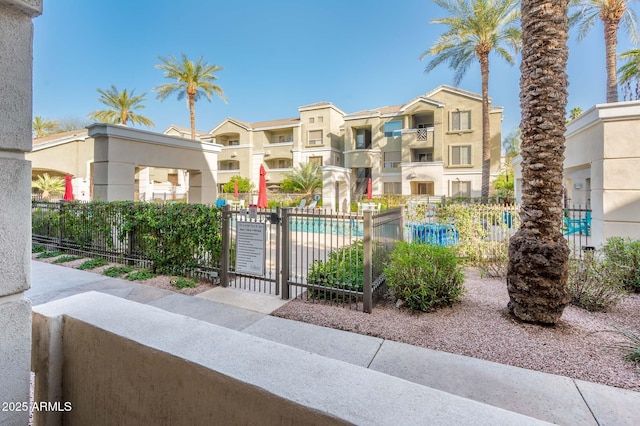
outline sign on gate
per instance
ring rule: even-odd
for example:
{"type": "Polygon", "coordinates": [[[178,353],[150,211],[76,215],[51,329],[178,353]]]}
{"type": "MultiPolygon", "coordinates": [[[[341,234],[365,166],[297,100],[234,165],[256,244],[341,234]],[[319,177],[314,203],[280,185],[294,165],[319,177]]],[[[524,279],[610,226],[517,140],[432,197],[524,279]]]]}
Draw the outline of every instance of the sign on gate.
{"type": "Polygon", "coordinates": [[[236,240],[236,272],[262,276],[265,276],[266,236],[266,224],[255,222],[237,221],[236,228],[237,235],[236,240]]]}

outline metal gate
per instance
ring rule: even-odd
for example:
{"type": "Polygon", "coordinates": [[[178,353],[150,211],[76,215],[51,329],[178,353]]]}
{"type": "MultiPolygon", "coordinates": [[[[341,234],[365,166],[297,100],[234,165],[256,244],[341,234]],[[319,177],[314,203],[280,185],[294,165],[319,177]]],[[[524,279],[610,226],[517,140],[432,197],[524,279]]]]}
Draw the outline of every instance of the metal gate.
{"type": "Polygon", "coordinates": [[[221,285],[264,293],[277,295],[281,295],[281,246],[279,242],[281,238],[280,210],[261,210],[243,209],[233,210],[226,205],[223,209],[222,224],[222,238],[221,285]],[[238,237],[245,239],[240,246],[240,252],[238,252],[238,237]],[[253,234],[244,232],[244,228],[249,228],[253,234]],[[248,236],[253,241],[245,241],[248,236]]]}

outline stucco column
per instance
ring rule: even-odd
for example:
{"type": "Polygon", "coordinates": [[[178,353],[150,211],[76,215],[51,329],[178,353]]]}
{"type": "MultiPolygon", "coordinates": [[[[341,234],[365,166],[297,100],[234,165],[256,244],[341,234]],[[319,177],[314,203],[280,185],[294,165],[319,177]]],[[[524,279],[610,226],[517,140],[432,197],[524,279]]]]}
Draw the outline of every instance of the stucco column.
{"type": "Polygon", "coordinates": [[[214,204],[217,197],[217,189],[215,177],[218,171],[214,170],[194,171],[192,169],[189,173],[189,185],[188,200],[190,204],[196,203],[209,204],[214,204]]]}
{"type": "MultiPolygon", "coordinates": [[[[25,159],[25,153],[31,151],[32,89],[32,54],[33,28],[31,20],[42,12],[42,0],[0,0],[0,171],[0,203],[2,210],[0,221],[0,293],[0,402],[29,402],[31,338],[31,302],[24,298],[24,292],[30,287],[31,249],[30,191],[31,165],[25,159]]],[[[28,411],[0,411],[0,425],[28,424],[28,411]]]]}
{"type": "Polygon", "coordinates": [[[115,161],[96,161],[94,165],[94,199],[102,201],[133,201],[135,189],[135,164],[115,161]]]}

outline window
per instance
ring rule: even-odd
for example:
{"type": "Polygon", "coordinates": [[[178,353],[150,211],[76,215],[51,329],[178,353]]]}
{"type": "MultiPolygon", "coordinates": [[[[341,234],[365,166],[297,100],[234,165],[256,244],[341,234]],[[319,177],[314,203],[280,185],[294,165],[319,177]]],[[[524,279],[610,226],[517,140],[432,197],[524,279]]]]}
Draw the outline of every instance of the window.
{"type": "Polygon", "coordinates": [[[317,122],[319,123],[323,123],[323,118],[324,117],[320,116],[317,118],[317,122]]]}
{"type": "Polygon", "coordinates": [[[359,129],[355,129],[356,149],[371,149],[371,129],[366,129],[361,128],[359,129]]]}
{"type": "Polygon", "coordinates": [[[291,167],[292,163],[292,160],[288,159],[279,159],[277,162],[277,168],[287,168],[291,167]]]}
{"type": "Polygon", "coordinates": [[[389,152],[384,152],[383,168],[396,168],[400,167],[401,157],[401,151],[391,151],[389,152]]]}
{"type": "Polygon", "coordinates": [[[401,194],[402,192],[402,183],[400,182],[385,182],[383,188],[384,195],[385,194],[401,194]]]}
{"type": "Polygon", "coordinates": [[[392,137],[401,136],[402,122],[400,121],[389,121],[391,122],[386,122],[384,125],[384,136],[387,137],[392,137]]]}
{"type": "Polygon", "coordinates": [[[310,117],[309,119],[309,123],[312,124],[314,124],[315,120],[315,119],[314,117],[310,117]]]}
{"type": "Polygon", "coordinates": [[[452,181],[451,196],[454,197],[458,197],[471,198],[471,181],[452,181]]]}
{"type": "Polygon", "coordinates": [[[239,145],[239,141],[237,140],[229,140],[228,142],[228,146],[235,146],[239,145]]]}
{"type": "Polygon", "coordinates": [[[322,130],[311,130],[313,131],[309,131],[308,135],[309,135],[308,145],[323,145],[323,134],[322,130]]]}
{"type": "Polygon", "coordinates": [[[342,166],[342,158],[340,154],[335,154],[334,157],[334,164],[332,165],[338,166],[342,166]]]}
{"type": "Polygon", "coordinates": [[[471,111],[452,111],[451,114],[451,131],[470,130],[471,128],[471,111]]]}
{"type": "Polygon", "coordinates": [[[463,146],[452,146],[450,153],[450,165],[471,165],[471,145],[465,145],[463,146]]]}
{"type": "Polygon", "coordinates": [[[323,164],[323,157],[319,156],[312,156],[311,158],[310,156],[308,162],[311,164],[317,164],[318,166],[322,166],[323,164]]]}
{"type": "Polygon", "coordinates": [[[292,135],[279,135],[278,137],[278,141],[279,143],[292,142],[292,135]]]}
{"type": "Polygon", "coordinates": [[[434,195],[434,182],[411,182],[412,195],[434,195]]]}

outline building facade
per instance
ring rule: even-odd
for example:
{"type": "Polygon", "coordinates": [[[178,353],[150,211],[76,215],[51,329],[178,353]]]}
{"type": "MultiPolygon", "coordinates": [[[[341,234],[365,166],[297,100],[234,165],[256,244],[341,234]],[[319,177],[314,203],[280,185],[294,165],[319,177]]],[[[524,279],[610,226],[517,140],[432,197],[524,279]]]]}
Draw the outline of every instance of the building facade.
{"type": "MultiPolygon", "coordinates": [[[[299,107],[299,117],[264,122],[250,123],[229,117],[200,139],[223,146],[218,165],[218,184],[223,185],[236,175],[247,177],[257,186],[260,165],[264,164],[267,171],[268,187],[276,189],[292,168],[302,163],[314,162],[328,170],[347,177],[345,184],[350,194],[356,196],[366,194],[368,181],[372,179],[372,196],[387,194],[448,196],[453,197],[480,197],[482,162],[482,95],[443,85],[402,105],[390,106],[347,114],[327,101],[299,107]]],[[[500,167],[501,127],[503,107],[490,107],[491,174],[496,176],[500,167]]]]}

